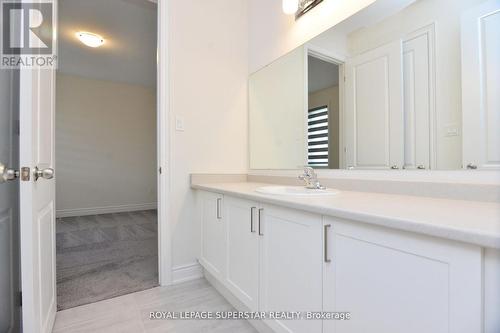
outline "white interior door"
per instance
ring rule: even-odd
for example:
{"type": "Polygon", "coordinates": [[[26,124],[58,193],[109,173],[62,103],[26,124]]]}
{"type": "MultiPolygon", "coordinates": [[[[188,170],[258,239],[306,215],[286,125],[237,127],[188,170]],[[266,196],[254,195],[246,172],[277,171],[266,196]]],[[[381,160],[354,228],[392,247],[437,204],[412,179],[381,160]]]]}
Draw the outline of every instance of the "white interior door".
{"type": "Polygon", "coordinates": [[[491,0],[465,12],[462,17],[462,97],[463,119],[463,166],[467,168],[492,169],[500,169],[500,45],[499,41],[500,21],[500,0],[491,0]]]}
{"type": "Polygon", "coordinates": [[[19,186],[17,181],[6,181],[6,168],[18,169],[18,138],[15,130],[17,118],[17,101],[14,89],[15,83],[15,72],[12,70],[0,69],[0,195],[0,333],[13,333],[19,331],[19,305],[18,301],[19,283],[19,243],[18,190],[19,186]]]}
{"type": "Polygon", "coordinates": [[[434,91],[434,70],[432,53],[434,37],[433,32],[433,28],[429,27],[420,32],[415,33],[403,42],[403,69],[404,91],[404,110],[405,132],[404,150],[405,152],[404,165],[405,169],[429,169],[433,168],[433,157],[431,140],[435,137],[431,131],[431,120],[434,115],[434,105],[433,101],[434,91]]]}
{"type": "Polygon", "coordinates": [[[30,181],[20,181],[21,216],[21,269],[23,296],[23,328],[25,332],[42,333],[51,332],[55,317],[56,309],[55,233],[55,180],[50,178],[50,172],[54,165],[54,158],[55,70],[49,69],[21,69],[20,81],[20,166],[30,168],[30,181]],[[37,168],[45,171],[43,176],[37,179],[35,172],[37,168]]]}
{"type": "Polygon", "coordinates": [[[346,100],[345,123],[346,155],[346,166],[361,169],[375,169],[402,168],[404,161],[404,139],[402,57],[402,48],[401,41],[399,40],[350,58],[346,63],[346,100]]]}

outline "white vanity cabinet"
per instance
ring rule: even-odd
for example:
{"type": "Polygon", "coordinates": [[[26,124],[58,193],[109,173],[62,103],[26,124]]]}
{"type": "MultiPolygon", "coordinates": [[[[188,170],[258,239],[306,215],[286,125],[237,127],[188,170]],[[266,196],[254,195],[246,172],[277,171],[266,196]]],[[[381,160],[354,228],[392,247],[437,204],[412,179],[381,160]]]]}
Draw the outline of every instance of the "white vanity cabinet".
{"type": "Polygon", "coordinates": [[[202,220],[202,247],[200,263],[226,289],[251,311],[298,311],[303,315],[309,312],[350,312],[350,320],[267,320],[266,324],[275,332],[312,333],[357,333],[361,332],[380,333],[443,333],[480,333],[484,325],[486,333],[495,332],[498,324],[494,314],[499,305],[494,297],[484,297],[490,292],[496,292],[500,257],[495,251],[484,269],[484,249],[479,246],[358,222],[332,217],[230,196],[200,191],[199,204],[202,220]]]}
{"type": "Polygon", "coordinates": [[[325,218],[327,249],[327,254],[331,262],[325,263],[324,298],[324,311],[346,311],[351,313],[351,321],[324,321],[324,332],[346,333],[365,332],[398,333],[481,332],[481,248],[475,246],[388,229],[345,221],[333,218],[325,218]]]}
{"type": "MultiPolygon", "coordinates": [[[[263,204],[261,214],[261,270],[260,311],[299,311],[304,313],[310,311],[322,311],[322,235],[321,216],[285,208],[263,204]]],[[[322,331],[322,321],[302,320],[275,320],[268,323],[276,332],[313,333],[322,331]]]]}
{"type": "Polygon", "coordinates": [[[252,311],[258,311],[259,281],[259,250],[258,217],[259,207],[257,203],[250,201],[227,197],[225,201],[225,218],[227,230],[227,270],[226,281],[228,289],[252,311]]]}
{"type": "Polygon", "coordinates": [[[224,278],[225,274],[226,258],[226,224],[223,218],[223,196],[215,193],[200,191],[199,196],[198,208],[201,219],[201,249],[200,262],[215,278],[224,278]]]}
{"type": "MultiPolygon", "coordinates": [[[[202,233],[202,251],[200,262],[204,268],[220,282],[241,302],[252,311],[322,311],[322,237],[321,216],[269,205],[262,205],[252,201],[200,191],[200,202],[202,233]]],[[[296,332],[321,333],[322,321],[302,320],[269,320],[268,324],[275,332],[296,332]]]]}

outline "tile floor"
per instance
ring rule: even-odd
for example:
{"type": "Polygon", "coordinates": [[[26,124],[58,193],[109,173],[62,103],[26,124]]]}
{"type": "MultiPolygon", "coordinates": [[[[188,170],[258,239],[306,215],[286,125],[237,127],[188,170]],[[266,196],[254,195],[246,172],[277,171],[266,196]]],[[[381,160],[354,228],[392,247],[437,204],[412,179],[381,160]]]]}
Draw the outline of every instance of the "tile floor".
{"type": "Polygon", "coordinates": [[[156,210],[129,212],[78,217],[58,218],[56,224],[57,266],[57,276],[58,310],[66,309],[152,288],[158,286],[158,257],[157,214],[156,210]]]}
{"type": "Polygon", "coordinates": [[[258,333],[246,320],[231,321],[227,320],[149,320],[149,312],[154,311],[234,311],[233,307],[204,279],[200,279],[169,287],[157,287],[152,289],[131,294],[58,312],[53,333],[139,333],[143,332],[152,333],[156,332],[160,333],[258,333]]]}

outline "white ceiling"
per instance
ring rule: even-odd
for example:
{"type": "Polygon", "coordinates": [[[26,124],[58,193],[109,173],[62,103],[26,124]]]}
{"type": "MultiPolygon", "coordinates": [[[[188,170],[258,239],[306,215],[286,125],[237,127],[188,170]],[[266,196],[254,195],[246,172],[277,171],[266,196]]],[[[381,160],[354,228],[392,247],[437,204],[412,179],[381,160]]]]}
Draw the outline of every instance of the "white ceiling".
{"type": "Polygon", "coordinates": [[[157,5],[149,0],[59,0],[58,4],[59,18],[59,72],[91,78],[136,84],[152,87],[156,86],[156,15],[157,5]],[[76,39],[75,34],[79,31],[88,31],[102,35],[106,41],[102,47],[96,49],[85,46],[76,39]]]}
{"type": "Polygon", "coordinates": [[[316,92],[339,84],[339,69],[338,65],[310,56],[308,58],[308,71],[309,81],[308,88],[310,93],[316,92]]]}

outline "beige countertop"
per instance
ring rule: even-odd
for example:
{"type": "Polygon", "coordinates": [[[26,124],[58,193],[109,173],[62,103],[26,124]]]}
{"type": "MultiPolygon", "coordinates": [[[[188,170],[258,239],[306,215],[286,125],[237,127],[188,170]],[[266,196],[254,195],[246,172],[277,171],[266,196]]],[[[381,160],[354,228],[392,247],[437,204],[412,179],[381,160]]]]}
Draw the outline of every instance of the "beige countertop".
{"type": "Polygon", "coordinates": [[[270,184],[243,182],[226,183],[192,184],[193,188],[260,202],[266,204],[272,204],[305,211],[321,215],[341,218],[385,227],[474,244],[482,247],[500,249],[500,203],[444,199],[416,196],[347,191],[341,191],[338,195],[328,196],[290,196],[259,194],[255,190],[259,187],[276,185],[270,184]]]}

